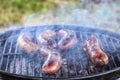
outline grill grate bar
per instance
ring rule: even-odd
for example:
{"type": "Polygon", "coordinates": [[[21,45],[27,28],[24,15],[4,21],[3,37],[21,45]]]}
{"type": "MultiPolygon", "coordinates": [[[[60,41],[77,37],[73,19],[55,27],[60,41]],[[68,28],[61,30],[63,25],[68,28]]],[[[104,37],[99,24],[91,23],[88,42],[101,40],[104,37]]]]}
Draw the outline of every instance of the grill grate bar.
{"type": "MultiPolygon", "coordinates": [[[[103,51],[104,49],[103,45],[102,40],[100,40],[100,46],[103,51]]],[[[99,39],[101,39],[100,36],[98,33],[95,33],[96,37],[99,39]]]]}
{"type": "Polygon", "coordinates": [[[0,56],[9,56],[20,55],[24,55],[21,53],[17,54],[19,53],[9,53],[11,54],[7,53],[3,53],[5,54],[0,54],[0,56]]]}
{"type": "Polygon", "coordinates": [[[110,39],[112,47],[113,47],[113,51],[117,51],[116,50],[115,44],[114,44],[112,39],[110,39]]]}
{"type": "Polygon", "coordinates": [[[31,63],[30,65],[29,58],[27,58],[28,62],[28,73],[31,77],[33,73],[32,72],[31,63]]]}
{"type": "Polygon", "coordinates": [[[20,64],[21,60],[20,62],[20,56],[18,56],[15,61],[15,72],[16,74],[20,74],[21,72],[21,68],[20,64]]]}
{"type": "MultiPolygon", "coordinates": [[[[15,65],[16,55],[13,55],[13,59],[10,65],[10,73],[14,73],[15,71],[15,65]]],[[[15,48],[15,54],[17,51],[17,44],[15,48]]],[[[7,55],[10,56],[12,55],[7,55]]]]}
{"type": "Polygon", "coordinates": [[[39,71],[40,75],[38,76],[42,77],[41,68],[42,70],[42,64],[41,66],[42,63],[40,59],[40,70],[39,71]]]}
{"type": "Polygon", "coordinates": [[[107,40],[106,41],[107,36],[105,35],[103,35],[103,39],[107,48],[107,50],[110,50],[107,40]]]}
{"type": "Polygon", "coordinates": [[[19,58],[20,58],[20,74],[22,74],[22,65],[23,65],[22,61],[23,59],[21,54],[19,58]]]}
{"type": "MultiPolygon", "coordinates": [[[[78,38],[79,36],[80,41],[81,41],[81,45],[80,43],[78,47],[77,46],[77,51],[80,52],[81,50],[79,47],[83,47],[84,43],[82,43],[83,41],[84,42],[82,34],[82,32],[80,32],[78,38]]],[[[78,58],[77,64],[81,66],[80,67],[79,71],[75,71],[77,72],[77,76],[79,76],[84,68],[83,67],[83,63],[82,65],[81,61],[78,61],[81,59],[78,58]]],[[[77,70],[77,69],[76,68],[76,70],[77,70]]]]}
{"type": "MultiPolygon", "coordinates": [[[[9,70],[10,73],[14,73],[14,62],[15,61],[11,61],[10,65],[9,70]]],[[[14,58],[12,59],[14,60],[14,58]]]]}
{"type": "MultiPolygon", "coordinates": [[[[41,78],[43,76],[41,70],[42,72],[42,64],[41,66],[42,62],[41,59],[43,58],[40,58],[39,63],[40,64],[39,68],[39,72],[38,73],[41,78]]],[[[38,41],[36,39],[35,42],[37,45],[40,45],[38,41]]]]}
{"type": "MultiPolygon", "coordinates": [[[[16,67],[15,69],[16,66],[16,63],[17,57],[15,54],[14,56],[13,62],[14,66],[14,72],[17,73],[16,71],[16,67]]],[[[15,52],[17,55],[18,49],[17,44],[16,43],[15,52]]]]}
{"type": "MultiPolygon", "coordinates": [[[[4,54],[7,46],[7,39],[6,41],[4,47],[2,54],[4,54]]],[[[0,64],[0,68],[2,68],[3,58],[3,56],[2,56],[0,64]]]]}
{"type": "MultiPolygon", "coordinates": [[[[88,38],[89,38],[87,33],[86,32],[82,33],[84,34],[86,40],[88,40],[88,38]]],[[[84,42],[83,41],[83,43],[84,43],[84,42]]]]}
{"type": "MultiPolygon", "coordinates": [[[[6,64],[7,62],[5,71],[9,70],[8,69],[8,65],[10,62],[9,58],[10,60],[10,56],[8,56],[7,60],[6,64]]],[[[7,53],[11,54],[12,47],[13,43],[13,39],[10,44],[9,52],[7,53]]]]}
{"type": "Polygon", "coordinates": [[[34,69],[35,71],[35,60],[32,62],[34,62],[32,66],[32,76],[36,75],[35,74],[34,69]]]}
{"type": "Polygon", "coordinates": [[[116,64],[113,56],[111,56],[113,62],[115,67],[117,67],[117,64],[116,64]]]}
{"type": "MultiPolygon", "coordinates": [[[[26,64],[26,59],[24,57],[22,60],[22,72],[20,72],[24,75],[27,74],[26,66],[27,67],[26,65],[27,63],[26,64]]],[[[23,57],[23,56],[22,55],[22,57],[23,57]]]]}
{"type": "MultiPolygon", "coordinates": [[[[35,73],[33,74],[34,76],[37,75],[40,72],[40,68],[38,69],[39,66],[37,66],[37,64],[39,63],[39,59],[36,59],[39,58],[39,55],[38,55],[37,56],[35,55],[35,58],[34,58],[34,66],[33,66],[33,72],[35,73]],[[37,64],[36,63],[37,63],[37,64]],[[35,66],[36,65],[36,66],[35,66]],[[38,69],[38,70],[37,69],[38,69]],[[38,70],[39,70],[39,71],[38,70]]],[[[34,43],[38,45],[36,38],[34,41],[34,43]]]]}
{"type": "MultiPolygon", "coordinates": [[[[88,39],[88,35],[87,32],[81,32],[79,33],[80,35],[79,36],[81,41],[80,43],[80,47],[82,47],[82,50],[83,50],[83,46],[84,46],[84,41],[88,39]],[[84,35],[84,36],[83,36],[84,35]]],[[[86,70],[86,68],[84,68],[83,62],[79,61],[79,63],[78,64],[80,65],[81,68],[80,71],[78,72],[78,74],[77,74],[79,77],[80,75],[85,76],[89,74],[89,72],[86,70]],[[79,75],[79,74],[81,74],[79,75]]],[[[81,49],[79,47],[77,47],[78,52],[81,52],[81,49]]],[[[84,53],[84,54],[86,54],[84,53]]],[[[79,59],[79,60],[81,60],[79,59]]],[[[84,51],[83,51],[84,52],[84,51]]]]}

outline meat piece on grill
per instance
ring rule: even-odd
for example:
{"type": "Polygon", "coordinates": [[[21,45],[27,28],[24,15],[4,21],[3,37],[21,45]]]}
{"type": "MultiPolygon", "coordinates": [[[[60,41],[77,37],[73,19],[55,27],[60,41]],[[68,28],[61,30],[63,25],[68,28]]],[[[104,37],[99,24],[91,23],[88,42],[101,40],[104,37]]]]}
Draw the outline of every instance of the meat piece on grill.
{"type": "Polygon", "coordinates": [[[46,57],[50,54],[52,54],[53,49],[50,49],[45,46],[41,46],[43,47],[40,47],[40,54],[44,57],[46,57]]]}
{"type": "Polygon", "coordinates": [[[42,67],[42,72],[48,74],[55,74],[57,71],[58,73],[58,71],[61,67],[62,61],[60,53],[56,51],[51,51],[51,52],[47,57],[47,58],[42,67]]]}
{"type": "Polygon", "coordinates": [[[48,74],[54,74],[60,69],[61,65],[62,62],[60,53],[54,50],[54,49],[57,45],[55,41],[56,33],[56,32],[49,30],[46,31],[38,35],[40,36],[37,37],[39,44],[40,42],[41,47],[40,48],[40,52],[42,56],[46,58],[46,60],[43,65],[42,68],[42,72],[48,74]]]}
{"type": "Polygon", "coordinates": [[[58,43],[59,48],[62,50],[66,50],[70,49],[77,43],[77,39],[76,34],[74,31],[70,30],[60,30],[58,34],[62,37],[61,38],[59,42],[58,43]]]}
{"type": "Polygon", "coordinates": [[[40,44],[41,45],[46,46],[50,48],[55,48],[57,46],[55,40],[56,34],[57,33],[51,30],[47,30],[37,36],[37,39],[40,44]]]}
{"type": "Polygon", "coordinates": [[[107,54],[100,49],[100,42],[96,37],[92,36],[87,40],[86,39],[84,46],[84,50],[90,58],[92,62],[98,66],[104,66],[108,64],[109,60],[107,54]]]}
{"type": "Polygon", "coordinates": [[[20,49],[29,54],[34,54],[38,52],[39,51],[39,47],[34,43],[33,44],[31,35],[25,34],[24,33],[20,35],[17,40],[17,44],[20,49]]]}

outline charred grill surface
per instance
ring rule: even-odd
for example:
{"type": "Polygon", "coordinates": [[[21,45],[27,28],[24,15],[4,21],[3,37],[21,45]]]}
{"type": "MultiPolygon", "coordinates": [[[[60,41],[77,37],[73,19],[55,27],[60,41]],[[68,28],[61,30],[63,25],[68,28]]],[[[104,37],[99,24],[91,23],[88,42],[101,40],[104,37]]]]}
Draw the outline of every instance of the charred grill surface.
{"type": "MultiPolygon", "coordinates": [[[[18,76],[30,78],[53,78],[57,79],[62,78],[80,79],[98,76],[102,75],[116,71],[120,69],[120,35],[110,32],[102,30],[87,28],[76,26],[65,26],[55,25],[53,26],[47,26],[35,27],[23,28],[15,30],[11,30],[4,33],[1,33],[0,38],[0,72],[2,73],[6,73],[14,76],[18,76]],[[32,55],[24,54],[17,46],[16,42],[19,35],[19,34],[24,32],[25,31],[30,31],[33,35],[35,37],[36,32],[41,30],[42,31],[47,30],[48,28],[52,30],[57,32],[61,29],[69,29],[75,31],[76,35],[77,35],[78,43],[71,49],[67,51],[63,51],[59,50],[60,54],[61,52],[62,60],[62,66],[60,70],[54,75],[45,74],[41,72],[43,63],[45,59],[38,54],[32,55]],[[91,36],[96,36],[101,42],[100,46],[103,51],[108,55],[109,59],[109,64],[103,67],[99,67],[95,65],[90,61],[88,57],[85,53],[83,49],[84,43],[84,41],[88,39],[91,36]]],[[[38,44],[36,39],[35,38],[34,43],[38,44]]],[[[56,40],[57,43],[59,39],[59,36],[56,40]]]]}

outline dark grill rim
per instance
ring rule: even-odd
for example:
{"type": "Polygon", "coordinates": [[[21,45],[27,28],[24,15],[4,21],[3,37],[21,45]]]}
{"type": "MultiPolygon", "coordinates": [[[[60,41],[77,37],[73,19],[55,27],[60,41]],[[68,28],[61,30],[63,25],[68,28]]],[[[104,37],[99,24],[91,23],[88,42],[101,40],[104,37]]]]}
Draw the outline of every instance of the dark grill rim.
{"type": "MultiPolygon", "coordinates": [[[[60,28],[61,30],[64,26],[65,29],[69,28],[70,29],[74,27],[77,31],[79,26],[80,28],[80,30],[84,30],[89,31],[89,29],[95,32],[100,32],[102,34],[107,33],[111,36],[113,36],[114,33],[114,37],[117,37],[115,38],[120,39],[119,35],[120,37],[120,34],[110,31],[104,29],[98,28],[94,28],[89,26],[83,27],[84,26],[71,25],[44,25],[42,26],[34,26],[22,27],[15,29],[11,29],[4,32],[2,32],[0,33],[0,37],[7,33],[11,33],[13,32],[11,31],[16,31],[16,32],[20,30],[25,28],[25,29],[29,28],[33,28],[44,27],[55,27],[53,28],[61,26],[60,28]]],[[[8,34],[10,35],[12,34],[8,34]]]]}
{"type": "Polygon", "coordinates": [[[57,78],[45,77],[41,77],[27,76],[19,74],[9,73],[8,73],[1,70],[0,69],[0,73],[7,75],[13,76],[14,77],[18,77],[30,79],[38,79],[42,78],[47,79],[84,79],[96,77],[103,76],[104,74],[104,76],[108,74],[112,73],[116,71],[119,71],[120,69],[120,67],[119,67],[115,69],[113,69],[109,71],[104,72],[91,75],[80,77],[82,76],[79,76],[71,78],[57,78]]]}
{"type": "MultiPolygon", "coordinates": [[[[22,27],[15,29],[10,29],[4,32],[0,32],[0,37],[6,33],[10,33],[13,31],[17,31],[16,32],[22,29],[34,28],[39,27],[57,27],[62,26],[60,28],[61,30],[64,26],[65,29],[69,28],[70,29],[74,27],[76,29],[80,28],[80,30],[84,30],[88,31],[91,30],[95,32],[99,32],[98,33],[100,32],[102,34],[106,34],[107,33],[111,36],[115,35],[113,36],[118,38],[116,39],[120,39],[120,34],[110,31],[99,28],[94,28],[90,26],[85,27],[81,26],[73,25],[63,25],[65,26],[61,25],[63,26],[59,25],[44,25],[42,26],[34,26],[22,27]]],[[[10,35],[12,34],[8,34],[10,35]]]]}

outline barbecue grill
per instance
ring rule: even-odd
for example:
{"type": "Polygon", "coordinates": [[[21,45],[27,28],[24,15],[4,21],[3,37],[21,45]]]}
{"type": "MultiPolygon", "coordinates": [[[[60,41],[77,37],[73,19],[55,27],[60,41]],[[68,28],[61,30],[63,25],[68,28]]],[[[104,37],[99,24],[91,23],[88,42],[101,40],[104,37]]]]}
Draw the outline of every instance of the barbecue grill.
{"type": "MultiPolygon", "coordinates": [[[[90,78],[94,77],[101,76],[118,71],[119,69],[120,71],[120,35],[115,33],[103,30],[96,29],[85,27],[78,26],[62,25],[52,25],[48,26],[40,26],[21,28],[13,30],[10,30],[0,34],[0,73],[5,75],[23,78],[32,79],[83,79],[90,78]],[[56,31],[56,32],[60,30],[61,29],[68,29],[73,30],[76,32],[78,41],[78,44],[77,44],[71,49],[67,51],[63,51],[59,50],[61,54],[62,58],[62,66],[59,71],[55,74],[54,75],[46,74],[42,73],[41,70],[42,65],[44,62],[44,58],[42,58],[39,54],[33,55],[32,56],[24,53],[18,48],[16,42],[19,35],[19,34],[25,32],[23,31],[28,31],[33,34],[34,38],[35,36],[37,31],[43,31],[48,29],[50,29],[56,31]],[[103,51],[108,55],[109,59],[109,64],[105,66],[101,67],[95,65],[91,62],[86,54],[83,49],[83,45],[85,40],[89,38],[89,37],[93,35],[96,36],[101,42],[100,46],[103,51]]],[[[35,38],[34,42],[37,44],[38,44],[35,38]]],[[[58,38],[55,40],[57,41],[60,39],[58,38]]]]}

